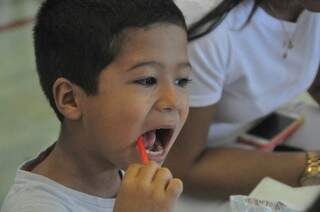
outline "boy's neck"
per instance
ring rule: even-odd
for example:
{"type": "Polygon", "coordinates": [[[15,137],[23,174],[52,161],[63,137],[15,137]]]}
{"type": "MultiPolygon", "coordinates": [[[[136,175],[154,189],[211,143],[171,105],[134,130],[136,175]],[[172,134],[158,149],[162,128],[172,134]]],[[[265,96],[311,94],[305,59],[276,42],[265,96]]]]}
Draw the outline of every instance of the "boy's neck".
{"type": "Polygon", "coordinates": [[[97,163],[90,158],[82,148],[78,149],[72,145],[80,140],[73,141],[71,140],[76,139],[69,136],[65,136],[62,132],[60,137],[51,153],[47,156],[48,157],[31,171],[34,173],[39,174],[47,177],[65,186],[84,193],[104,198],[111,198],[115,196],[120,185],[121,181],[118,169],[110,165],[107,165],[103,167],[97,167],[97,163]]]}

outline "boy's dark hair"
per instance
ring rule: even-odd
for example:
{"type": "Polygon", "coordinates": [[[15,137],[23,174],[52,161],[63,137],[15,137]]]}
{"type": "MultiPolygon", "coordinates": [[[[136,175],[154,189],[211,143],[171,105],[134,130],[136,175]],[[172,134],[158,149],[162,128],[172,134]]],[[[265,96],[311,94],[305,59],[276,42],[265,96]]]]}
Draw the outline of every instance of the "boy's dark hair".
{"type": "Polygon", "coordinates": [[[120,36],[123,31],[131,27],[136,27],[143,28],[158,23],[164,23],[178,25],[186,30],[186,26],[184,18],[181,12],[177,7],[172,0],[48,0],[44,2],[39,11],[36,24],[34,28],[34,42],[37,68],[42,88],[51,105],[60,121],[63,122],[63,117],[56,107],[53,96],[52,87],[57,78],[63,77],[76,84],[82,88],[88,95],[95,95],[98,91],[98,78],[103,69],[113,61],[119,51],[121,44],[120,36]]]}

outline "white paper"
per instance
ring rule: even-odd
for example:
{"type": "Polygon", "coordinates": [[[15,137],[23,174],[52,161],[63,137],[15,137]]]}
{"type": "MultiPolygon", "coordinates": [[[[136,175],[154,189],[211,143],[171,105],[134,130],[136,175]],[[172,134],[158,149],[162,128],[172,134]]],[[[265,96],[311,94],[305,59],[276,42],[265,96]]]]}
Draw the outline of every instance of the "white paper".
{"type": "Polygon", "coordinates": [[[313,186],[294,188],[289,186],[267,177],[263,179],[251,193],[250,193],[249,197],[264,200],[275,202],[280,201],[287,205],[289,207],[296,210],[303,211],[310,207],[316,199],[320,193],[320,186],[313,186]]]}

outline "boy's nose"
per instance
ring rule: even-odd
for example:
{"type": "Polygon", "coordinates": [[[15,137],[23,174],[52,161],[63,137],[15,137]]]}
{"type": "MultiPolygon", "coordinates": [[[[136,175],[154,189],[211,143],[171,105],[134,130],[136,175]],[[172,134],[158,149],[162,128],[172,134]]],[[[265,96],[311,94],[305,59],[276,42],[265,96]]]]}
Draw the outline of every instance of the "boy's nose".
{"type": "Polygon", "coordinates": [[[161,112],[170,112],[174,111],[178,109],[178,97],[176,89],[174,86],[167,86],[167,87],[160,90],[159,93],[159,98],[156,104],[157,110],[161,112]]]}

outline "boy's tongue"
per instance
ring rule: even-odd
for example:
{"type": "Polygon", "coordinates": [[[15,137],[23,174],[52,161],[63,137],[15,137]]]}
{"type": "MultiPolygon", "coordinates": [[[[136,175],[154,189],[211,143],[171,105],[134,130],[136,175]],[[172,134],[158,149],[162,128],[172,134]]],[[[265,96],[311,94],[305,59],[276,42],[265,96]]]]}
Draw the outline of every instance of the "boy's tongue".
{"type": "Polygon", "coordinates": [[[156,131],[154,130],[150,131],[149,131],[144,134],[143,135],[145,148],[147,149],[153,146],[156,140],[156,131]]]}

